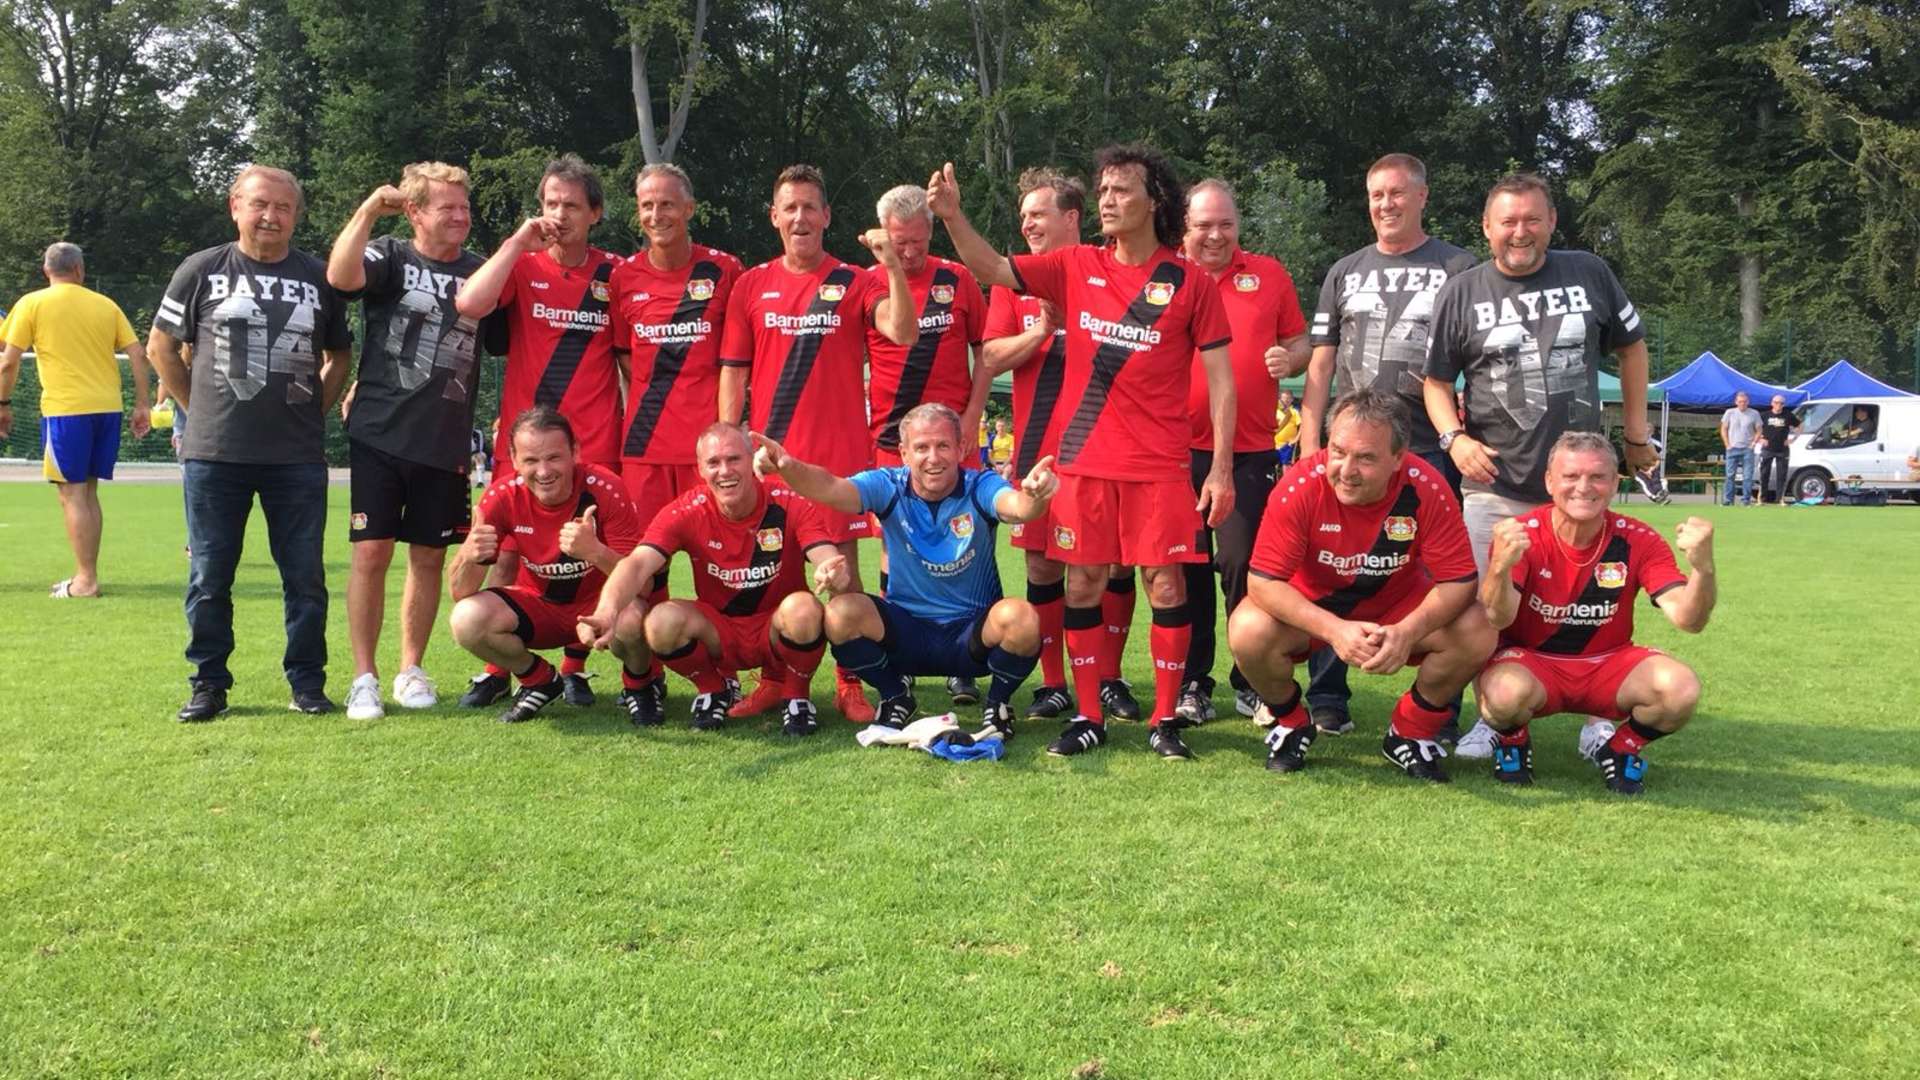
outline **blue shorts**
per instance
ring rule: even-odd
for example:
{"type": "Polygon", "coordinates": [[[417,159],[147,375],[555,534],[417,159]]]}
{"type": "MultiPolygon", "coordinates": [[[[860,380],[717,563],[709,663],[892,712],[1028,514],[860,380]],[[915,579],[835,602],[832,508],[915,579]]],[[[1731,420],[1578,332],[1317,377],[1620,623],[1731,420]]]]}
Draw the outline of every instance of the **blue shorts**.
{"type": "Polygon", "coordinates": [[[58,483],[81,483],[94,479],[112,479],[120,443],[122,414],[118,412],[42,417],[43,459],[43,474],[48,481],[58,483]]]}
{"type": "Polygon", "coordinates": [[[920,617],[880,596],[869,595],[885,625],[885,635],[880,643],[895,670],[905,677],[945,675],[975,678],[988,676],[987,658],[988,650],[980,637],[986,613],[942,622],[920,617]]]}

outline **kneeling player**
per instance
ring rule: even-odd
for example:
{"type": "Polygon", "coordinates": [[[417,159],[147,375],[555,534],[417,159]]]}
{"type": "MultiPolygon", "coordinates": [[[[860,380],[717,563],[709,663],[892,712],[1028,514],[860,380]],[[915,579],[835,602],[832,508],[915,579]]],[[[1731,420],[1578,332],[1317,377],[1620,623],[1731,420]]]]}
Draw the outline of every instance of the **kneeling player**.
{"type": "MultiPolygon", "coordinates": [[[[750,443],[738,425],[715,423],[698,437],[695,456],[702,484],[667,503],[647,527],[641,542],[612,575],[593,614],[581,620],[581,639],[614,651],[631,670],[653,656],[690,681],[698,693],[692,704],[691,727],[708,731],[722,726],[738,691],[729,673],[757,668],[780,684],[785,695],[784,732],[810,736],[819,726],[807,688],[824,652],[822,604],[803,589],[802,560],[814,563],[816,583],[831,590],[848,587],[846,563],[818,509],[778,481],[754,476],[750,443]],[[663,572],[675,552],[685,552],[692,563],[696,599],[667,601],[649,610],[635,598],[663,572]]],[[[636,725],[661,723],[655,696],[629,697],[629,712],[636,725]]]]}
{"type": "Polygon", "coordinates": [[[1255,720],[1270,725],[1268,769],[1286,773],[1302,768],[1315,733],[1292,670],[1324,642],[1349,664],[1374,674],[1389,674],[1413,663],[1418,669],[1414,684],[1395,707],[1382,752],[1411,777],[1446,783],[1436,736],[1451,714],[1446,704],[1480,671],[1497,638],[1474,599],[1475,568],[1458,505],[1443,476],[1406,448],[1408,421],[1392,393],[1368,389],[1350,393],[1334,405],[1328,425],[1326,449],[1304,459],[1279,482],[1265,511],[1251,561],[1249,593],[1230,618],[1228,634],[1232,654],[1263,701],[1255,720]]]}
{"type": "Polygon", "coordinates": [[[1043,514],[1059,483],[1044,457],[1016,489],[991,470],[962,469],[963,442],[959,415],[945,405],[927,402],[908,411],[899,423],[904,465],[869,469],[844,479],[790,456],[780,445],[759,435],[761,463],[784,476],[799,493],[841,513],[871,512],[880,521],[891,567],[886,597],[854,592],[834,597],[828,604],[826,626],[837,660],[881,694],[874,723],[904,728],[917,709],[907,679],[918,674],[991,679],[982,709],[985,722],[1008,738],[1013,732],[1009,699],[1036,665],[1041,644],[1038,615],[1027,601],[1003,597],[995,557],[995,525],[1029,520],[1043,514]]]}
{"type": "Polygon", "coordinates": [[[457,601],[450,616],[452,635],[460,647],[518,677],[521,689],[500,720],[511,723],[527,721],[563,692],[560,672],[533,651],[575,644],[577,619],[594,609],[607,576],[639,540],[639,525],[619,476],[604,467],[579,462],[575,435],[568,421],[550,406],[536,406],[521,413],[512,425],[510,436],[515,477],[492,485],[477,505],[468,535],[456,554],[449,576],[451,596],[457,601]],[[481,589],[489,564],[508,560],[517,563],[517,574],[510,585],[481,589]]]}
{"type": "Polygon", "coordinates": [[[1641,793],[1645,764],[1639,753],[1646,743],[1678,730],[1691,718],[1702,687],[1689,667],[1659,651],[1632,644],[1632,600],[1639,589],[1682,631],[1696,633],[1705,628],[1716,600],[1711,522],[1691,516],[1677,526],[1676,541],[1692,570],[1682,576],[1669,548],[1649,525],[1611,512],[1608,505],[1618,484],[1617,457],[1604,435],[1568,431],[1552,446],[1544,479],[1553,503],[1495,525],[1481,603],[1503,642],[1479,680],[1477,694],[1483,716],[1497,734],[1493,774],[1503,782],[1531,783],[1530,719],[1565,712],[1622,721],[1608,742],[1592,754],[1610,790],[1627,796],[1641,793]]]}

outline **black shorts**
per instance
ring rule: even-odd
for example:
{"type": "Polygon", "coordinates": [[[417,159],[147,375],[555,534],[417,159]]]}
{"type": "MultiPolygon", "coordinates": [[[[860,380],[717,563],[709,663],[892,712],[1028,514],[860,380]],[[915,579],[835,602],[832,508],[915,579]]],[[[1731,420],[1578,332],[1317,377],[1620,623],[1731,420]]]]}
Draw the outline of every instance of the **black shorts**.
{"type": "Polygon", "coordinates": [[[917,616],[883,597],[869,595],[882,619],[886,634],[880,644],[897,673],[907,677],[943,675],[976,678],[990,675],[986,661],[989,650],[981,637],[987,613],[941,622],[917,616]]]}
{"type": "Polygon", "coordinates": [[[464,541],[471,519],[466,478],[459,473],[405,460],[350,439],[350,541],[390,539],[430,547],[456,546],[464,541]]]}

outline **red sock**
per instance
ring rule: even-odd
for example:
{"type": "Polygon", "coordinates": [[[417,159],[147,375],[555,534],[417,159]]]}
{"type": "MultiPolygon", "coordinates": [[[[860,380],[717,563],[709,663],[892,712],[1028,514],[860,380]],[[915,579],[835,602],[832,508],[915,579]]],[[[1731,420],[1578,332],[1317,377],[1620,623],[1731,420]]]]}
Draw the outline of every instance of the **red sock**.
{"type": "Polygon", "coordinates": [[[636,690],[651,684],[659,675],[659,665],[657,661],[650,661],[647,671],[639,673],[634,672],[623,664],[621,668],[621,678],[623,690],[636,690]]]}
{"type": "Polygon", "coordinates": [[[542,657],[535,653],[532,666],[516,677],[522,686],[534,685],[550,682],[556,677],[552,665],[542,657]]]}
{"type": "Polygon", "coordinates": [[[1495,732],[1498,744],[1505,746],[1524,746],[1530,741],[1530,727],[1524,724],[1510,732],[1495,732]]]}
{"type": "Polygon", "coordinates": [[[1063,687],[1068,684],[1064,661],[1064,620],[1065,614],[1064,589],[1061,583],[1045,586],[1028,583],[1027,597],[1039,616],[1041,635],[1040,660],[1043,686],[1063,687]]]}
{"type": "Polygon", "coordinates": [[[774,663],[763,669],[763,680],[771,677],[782,680],[788,697],[808,697],[812,676],[823,658],[826,645],[824,635],[809,644],[797,643],[783,635],[778,635],[773,646],[774,663]]]}
{"type": "Polygon", "coordinates": [[[1099,722],[1103,720],[1099,694],[1101,676],[1100,663],[1107,633],[1100,616],[1100,608],[1065,608],[1063,633],[1066,653],[1071,663],[1071,676],[1080,714],[1089,720],[1099,722]]]}
{"type": "Polygon", "coordinates": [[[1176,608],[1152,610],[1152,623],[1150,631],[1150,653],[1154,666],[1154,708],[1150,715],[1151,723],[1156,724],[1163,718],[1173,716],[1186,669],[1186,662],[1192,631],[1185,604],[1176,608]]]}
{"type": "Polygon", "coordinates": [[[1105,650],[1101,656],[1101,678],[1106,679],[1120,679],[1121,666],[1134,617],[1137,595],[1131,570],[1123,578],[1110,578],[1102,595],[1101,612],[1106,633],[1105,650]]]}
{"type": "Polygon", "coordinates": [[[1391,726],[1394,732],[1405,738],[1430,741],[1434,740],[1451,715],[1450,710],[1444,705],[1437,707],[1420,699],[1415,689],[1410,688],[1397,702],[1392,715],[1391,726]]]}
{"type": "Polygon", "coordinates": [[[590,649],[582,646],[570,645],[563,648],[563,658],[560,669],[563,675],[579,674],[585,670],[587,658],[590,654],[590,649]]]}
{"type": "Polygon", "coordinates": [[[1297,681],[1290,682],[1291,696],[1287,700],[1290,704],[1283,702],[1279,703],[1263,700],[1271,716],[1275,718],[1276,726],[1289,730],[1295,730],[1305,726],[1311,721],[1304,704],[1304,697],[1297,681]]]}
{"type": "Polygon", "coordinates": [[[1667,734],[1635,720],[1630,719],[1619,725],[1608,743],[1609,748],[1618,753],[1638,754],[1646,744],[1667,734]]]}
{"type": "Polygon", "coordinates": [[[696,640],[676,652],[659,658],[667,667],[691,682],[699,693],[717,693],[725,688],[725,677],[715,664],[714,659],[703,645],[696,640]]]}
{"type": "Polygon", "coordinates": [[[484,668],[484,672],[489,676],[505,678],[510,676],[510,672],[505,668],[499,665],[491,663],[487,663],[484,668]]]}

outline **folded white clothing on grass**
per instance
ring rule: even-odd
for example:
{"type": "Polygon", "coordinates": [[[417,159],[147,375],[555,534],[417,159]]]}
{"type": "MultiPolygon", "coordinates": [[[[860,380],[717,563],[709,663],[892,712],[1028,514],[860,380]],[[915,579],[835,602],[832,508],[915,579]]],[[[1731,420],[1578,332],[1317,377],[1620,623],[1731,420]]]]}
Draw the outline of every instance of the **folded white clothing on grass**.
{"type": "Polygon", "coordinates": [[[904,746],[915,749],[923,749],[942,733],[960,729],[953,713],[947,713],[915,720],[903,728],[894,728],[876,724],[869,724],[855,735],[856,740],[862,747],[885,746],[904,746]]]}

